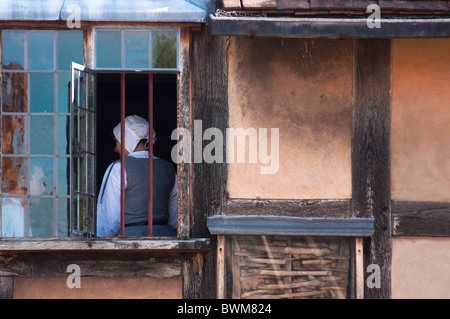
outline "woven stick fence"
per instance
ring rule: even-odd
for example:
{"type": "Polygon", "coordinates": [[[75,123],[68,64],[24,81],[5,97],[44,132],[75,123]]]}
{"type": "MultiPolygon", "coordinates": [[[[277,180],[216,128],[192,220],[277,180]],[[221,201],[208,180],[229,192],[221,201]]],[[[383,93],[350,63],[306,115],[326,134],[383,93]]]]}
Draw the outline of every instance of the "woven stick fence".
{"type": "Polygon", "coordinates": [[[230,296],[234,298],[246,299],[321,298],[328,299],[333,298],[346,298],[349,271],[350,249],[350,242],[348,238],[306,237],[272,236],[233,236],[230,241],[229,258],[228,284],[230,296]]]}

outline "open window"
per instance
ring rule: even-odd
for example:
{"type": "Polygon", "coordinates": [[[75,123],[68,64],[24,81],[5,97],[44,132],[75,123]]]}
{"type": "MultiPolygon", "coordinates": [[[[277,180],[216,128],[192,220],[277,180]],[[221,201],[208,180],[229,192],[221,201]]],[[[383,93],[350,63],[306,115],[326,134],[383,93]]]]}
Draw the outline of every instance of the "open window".
{"type": "MultiPolygon", "coordinates": [[[[96,236],[96,205],[103,177],[111,163],[120,159],[114,150],[113,128],[121,122],[121,118],[130,115],[138,115],[149,120],[151,128],[155,129],[158,142],[150,148],[149,158],[155,157],[160,158],[172,163],[176,172],[176,164],[172,162],[171,151],[176,142],[171,139],[171,133],[177,126],[177,75],[173,73],[131,72],[110,71],[106,72],[98,72],[73,62],[72,69],[72,82],[70,99],[71,111],[71,130],[72,152],[71,175],[72,185],[70,217],[70,235],[87,237],[96,236]]],[[[151,237],[152,207],[149,206],[149,233],[151,237]]],[[[150,188],[149,195],[150,200],[153,193],[150,188]]],[[[148,180],[152,180],[152,173],[148,180]]]]}
{"type": "Polygon", "coordinates": [[[96,92],[96,72],[76,63],[72,63],[70,102],[70,133],[72,146],[71,167],[71,178],[72,183],[71,192],[71,204],[69,225],[70,235],[89,237],[95,235],[96,225],[96,196],[97,192],[96,183],[96,164],[97,160],[96,143],[96,125],[97,121],[96,92]]]}
{"type": "MultiPolygon", "coordinates": [[[[98,114],[97,137],[98,156],[97,165],[97,188],[99,199],[104,195],[100,193],[103,177],[108,171],[108,167],[112,162],[120,160],[118,154],[114,151],[115,145],[113,133],[113,128],[121,121],[122,83],[124,87],[124,100],[125,104],[123,118],[130,115],[137,115],[149,120],[149,124],[153,123],[153,127],[156,133],[157,140],[153,147],[149,146],[149,158],[156,157],[167,161],[172,164],[175,172],[177,168],[171,157],[171,149],[177,142],[171,139],[171,133],[177,126],[177,105],[178,101],[177,74],[173,73],[133,72],[122,72],[114,71],[104,72],[98,71],[97,78],[98,93],[97,98],[98,114]]],[[[149,216],[149,233],[151,233],[152,216],[149,216]]],[[[152,209],[150,206],[147,212],[152,213],[152,209]]],[[[148,197],[151,198],[152,194],[150,190],[148,197]]],[[[153,177],[149,174],[148,181],[153,177]]],[[[149,161],[149,167],[153,164],[149,161]]]]}

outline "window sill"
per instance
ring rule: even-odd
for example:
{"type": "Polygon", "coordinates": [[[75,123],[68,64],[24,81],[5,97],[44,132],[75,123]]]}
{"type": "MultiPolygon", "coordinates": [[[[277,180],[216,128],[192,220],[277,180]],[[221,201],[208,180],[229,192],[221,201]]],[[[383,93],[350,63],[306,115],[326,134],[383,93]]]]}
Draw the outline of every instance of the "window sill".
{"type": "Polygon", "coordinates": [[[160,251],[183,252],[195,252],[208,251],[210,248],[210,239],[206,238],[198,238],[187,240],[179,240],[172,238],[98,238],[91,239],[79,238],[2,238],[0,241],[0,251],[31,251],[29,252],[38,251],[160,251]]]}

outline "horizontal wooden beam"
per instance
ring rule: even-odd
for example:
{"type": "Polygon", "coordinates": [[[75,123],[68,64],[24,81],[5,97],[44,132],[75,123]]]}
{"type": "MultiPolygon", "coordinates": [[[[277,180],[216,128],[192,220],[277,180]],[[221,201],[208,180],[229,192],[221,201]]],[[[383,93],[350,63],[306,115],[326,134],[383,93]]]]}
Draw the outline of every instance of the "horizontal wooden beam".
{"type": "Polygon", "coordinates": [[[253,215],[303,217],[316,217],[339,218],[347,218],[351,217],[350,200],[273,200],[251,199],[229,199],[227,202],[227,215],[253,215]]]}
{"type": "Polygon", "coordinates": [[[208,218],[208,229],[212,235],[269,235],[310,236],[340,236],[363,237],[371,237],[374,231],[373,218],[304,218],[280,216],[232,216],[216,215],[208,218]]]}
{"type": "Polygon", "coordinates": [[[112,251],[106,252],[99,252],[50,251],[46,252],[4,252],[0,254],[0,278],[27,277],[67,277],[72,272],[68,272],[69,265],[76,265],[80,267],[80,273],[81,277],[96,277],[109,278],[132,277],[173,278],[179,278],[182,274],[181,269],[182,261],[189,255],[166,252],[131,251],[121,252],[112,251]]]}
{"type": "Polygon", "coordinates": [[[61,239],[53,238],[18,238],[10,239],[4,238],[0,240],[0,252],[9,251],[100,251],[151,251],[194,252],[209,251],[210,239],[204,238],[185,240],[144,239],[140,238],[134,239],[93,239],[65,238],[61,239]]]}
{"type": "Polygon", "coordinates": [[[402,236],[443,236],[450,237],[450,202],[428,202],[406,201],[393,201],[392,222],[392,229],[393,235],[402,236]]]}
{"type": "Polygon", "coordinates": [[[418,19],[385,18],[380,19],[380,28],[370,28],[368,27],[366,18],[288,18],[266,17],[239,17],[217,16],[209,14],[208,21],[212,35],[233,35],[271,37],[295,37],[299,38],[312,37],[325,37],[368,38],[398,38],[425,37],[429,38],[434,37],[446,37],[450,36],[450,19],[446,18],[426,19],[427,18],[418,19]]]}

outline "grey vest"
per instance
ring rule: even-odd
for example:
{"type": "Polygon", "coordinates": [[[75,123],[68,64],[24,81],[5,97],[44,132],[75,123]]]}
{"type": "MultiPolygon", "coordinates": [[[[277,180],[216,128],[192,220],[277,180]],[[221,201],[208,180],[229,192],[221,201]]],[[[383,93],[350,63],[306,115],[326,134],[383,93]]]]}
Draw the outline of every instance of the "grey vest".
{"type": "MultiPolygon", "coordinates": [[[[125,192],[125,224],[146,223],[148,219],[148,158],[135,158],[129,155],[125,161],[127,185],[125,192]]],[[[168,207],[169,197],[175,181],[175,171],[173,165],[166,161],[161,159],[153,159],[153,223],[166,223],[169,218],[168,207]]]]}

